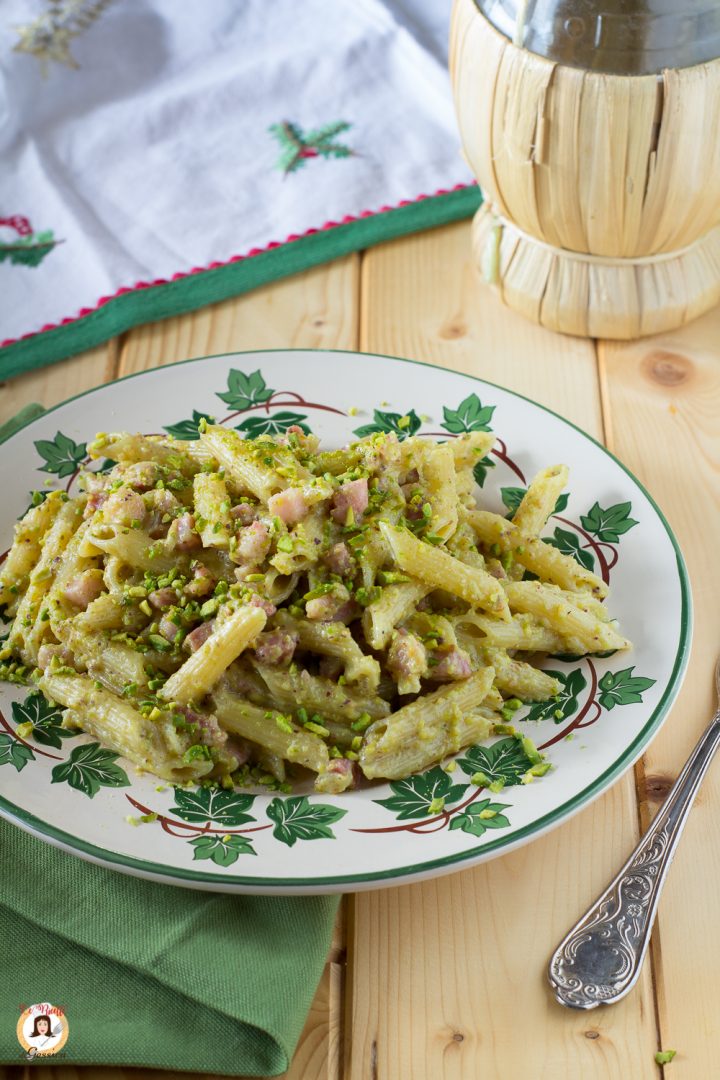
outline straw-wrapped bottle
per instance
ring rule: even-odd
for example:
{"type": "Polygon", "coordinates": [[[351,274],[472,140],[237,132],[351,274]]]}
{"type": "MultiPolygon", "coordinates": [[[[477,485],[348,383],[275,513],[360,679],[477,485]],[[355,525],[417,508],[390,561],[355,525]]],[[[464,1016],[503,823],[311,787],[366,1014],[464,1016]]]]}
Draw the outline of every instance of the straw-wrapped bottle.
{"type": "Polygon", "coordinates": [[[551,329],[582,335],[629,338],[669,329],[699,315],[720,300],[720,59],[720,1],[702,0],[603,0],[455,0],[451,36],[451,74],[465,155],[480,184],[485,200],[474,221],[473,242],[478,265],[505,303],[551,329]]]}

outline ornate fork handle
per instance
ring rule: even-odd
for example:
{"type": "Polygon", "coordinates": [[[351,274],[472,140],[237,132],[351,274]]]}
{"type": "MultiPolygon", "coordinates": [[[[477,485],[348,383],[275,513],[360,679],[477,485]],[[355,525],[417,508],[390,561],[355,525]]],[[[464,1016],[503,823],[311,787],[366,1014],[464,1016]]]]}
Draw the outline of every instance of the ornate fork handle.
{"type": "Polygon", "coordinates": [[[625,864],[605,891],[563,940],[551,958],[547,975],[558,1001],[569,1008],[590,1009],[602,1004],[610,1004],[625,996],[635,984],[646,952],[662,886],[697,790],[720,742],[720,710],[718,710],[694,749],[653,823],[625,864]]]}

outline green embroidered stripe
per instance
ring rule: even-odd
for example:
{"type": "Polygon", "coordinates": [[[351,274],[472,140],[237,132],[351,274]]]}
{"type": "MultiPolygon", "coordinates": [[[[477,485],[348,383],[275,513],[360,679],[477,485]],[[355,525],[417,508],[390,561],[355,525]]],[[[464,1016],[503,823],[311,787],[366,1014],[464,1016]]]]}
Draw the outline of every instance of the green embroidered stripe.
{"type": "Polygon", "coordinates": [[[318,232],[240,261],[151,288],[135,290],[116,297],[90,314],[73,322],[18,341],[0,350],[0,377],[6,378],[47,365],[96,346],[138,325],[183,314],[246,292],[265,284],[388,240],[472,216],[482,201],[477,186],[470,186],[318,232]]]}

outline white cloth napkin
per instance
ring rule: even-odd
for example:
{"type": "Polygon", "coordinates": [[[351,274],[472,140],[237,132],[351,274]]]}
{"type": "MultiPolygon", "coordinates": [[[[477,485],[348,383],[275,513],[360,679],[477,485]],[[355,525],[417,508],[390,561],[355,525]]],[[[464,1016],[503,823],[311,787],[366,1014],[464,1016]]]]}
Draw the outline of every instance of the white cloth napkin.
{"type": "Polygon", "coordinates": [[[470,182],[472,178],[461,158],[446,66],[446,40],[451,0],[208,0],[204,3],[152,0],[5,0],[0,7],[0,341],[7,342],[87,313],[116,292],[224,262],[336,222],[470,182]]]}

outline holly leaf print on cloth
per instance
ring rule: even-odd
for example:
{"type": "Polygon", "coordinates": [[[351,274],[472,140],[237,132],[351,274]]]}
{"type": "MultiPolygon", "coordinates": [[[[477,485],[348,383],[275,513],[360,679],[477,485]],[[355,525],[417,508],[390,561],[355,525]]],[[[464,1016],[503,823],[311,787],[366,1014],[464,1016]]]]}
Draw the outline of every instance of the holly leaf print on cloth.
{"type": "Polygon", "coordinates": [[[59,242],[55,240],[51,229],[26,236],[19,236],[9,242],[0,242],[0,263],[7,261],[14,265],[21,265],[32,268],[37,267],[59,242]]]}
{"type": "Polygon", "coordinates": [[[52,768],[52,783],[67,782],[70,786],[92,798],[103,787],[117,787],[130,786],[130,782],[124,770],[114,762],[119,755],[112,751],[102,748],[99,743],[90,743],[74,748],[68,761],[52,768]]]}
{"type": "Polygon", "coordinates": [[[200,435],[199,428],[201,421],[205,421],[211,424],[215,424],[215,419],[208,414],[193,409],[191,418],[169,426],[165,426],[164,429],[167,433],[176,438],[187,441],[193,441],[199,439],[200,435]]]}
{"type": "Polygon", "coordinates": [[[194,790],[184,789],[175,787],[174,791],[175,797],[175,805],[171,807],[169,812],[188,822],[201,824],[210,821],[227,827],[240,825],[257,820],[246,812],[252,807],[255,796],[240,794],[235,792],[218,789],[198,788],[194,790]]]}
{"type": "Polygon", "coordinates": [[[233,409],[244,410],[255,404],[261,404],[269,400],[275,391],[267,387],[264,379],[259,369],[248,375],[238,369],[231,369],[228,375],[228,390],[216,395],[233,409]]]}
{"type": "Polygon", "coordinates": [[[449,825],[450,831],[459,829],[474,836],[478,837],[484,834],[485,830],[508,827],[511,823],[501,811],[510,808],[510,804],[494,803],[487,798],[470,805],[461,813],[452,818],[449,825]]]}
{"type": "Polygon", "coordinates": [[[490,782],[502,782],[506,787],[521,783],[522,776],[530,769],[532,763],[523,749],[520,739],[510,736],[501,739],[488,746],[474,745],[463,758],[458,759],[458,766],[469,776],[480,773],[490,782]]]}
{"type": "Polygon", "coordinates": [[[336,121],[304,133],[299,124],[289,121],[285,121],[270,126],[268,130],[281,146],[281,153],[276,165],[285,175],[295,172],[306,164],[311,158],[346,158],[354,155],[354,151],[343,143],[337,141],[337,137],[350,129],[352,125],[345,121],[336,121]]]}
{"type": "Polygon", "coordinates": [[[32,725],[32,736],[37,743],[61,749],[63,739],[74,738],[82,733],[78,730],[72,730],[62,727],[62,709],[55,705],[50,705],[42,693],[34,690],[22,703],[14,702],[12,706],[13,719],[17,725],[29,723],[32,725]]]}
{"type": "Polygon", "coordinates": [[[617,705],[623,705],[642,702],[642,693],[654,684],[656,680],[632,675],[635,667],[630,667],[614,673],[608,672],[599,680],[599,688],[601,692],[598,699],[601,706],[610,711],[617,705]]]}
{"type": "Polygon", "coordinates": [[[590,533],[596,536],[601,542],[610,543],[617,543],[621,535],[633,528],[638,522],[629,516],[632,507],[630,502],[619,503],[603,509],[596,501],[587,516],[581,516],[581,525],[590,533]]]}
{"type": "Polygon", "coordinates": [[[467,784],[453,784],[449,775],[441,767],[437,766],[424,773],[414,775],[402,780],[389,783],[394,795],[386,799],[373,800],[378,804],[395,813],[399,820],[417,819],[441,812],[445,807],[460,800],[467,790],[467,784]]]}
{"type": "Polygon", "coordinates": [[[35,755],[31,749],[7,734],[0,733],[0,766],[7,764],[13,765],[18,772],[22,770],[28,762],[35,759],[35,755]]]}
{"type": "Polygon", "coordinates": [[[536,721],[552,718],[556,723],[560,723],[574,714],[578,707],[578,696],[587,685],[587,681],[580,668],[576,668],[566,673],[548,670],[546,674],[556,678],[562,684],[560,692],[556,697],[544,702],[538,702],[531,705],[526,719],[536,721]]]}
{"type": "Polygon", "coordinates": [[[451,434],[460,434],[472,431],[490,431],[490,423],[496,406],[483,406],[477,395],[473,393],[460,402],[456,410],[452,410],[446,407],[443,408],[444,422],[441,426],[451,434]]]}
{"type": "Polygon", "coordinates": [[[361,438],[380,432],[395,433],[399,441],[415,434],[421,428],[421,421],[413,408],[404,414],[380,411],[376,409],[373,415],[373,423],[362,426],[354,430],[354,434],[361,438]]]}
{"type": "Polygon", "coordinates": [[[235,863],[241,854],[257,855],[251,840],[245,837],[233,835],[227,835],[222,837],[212,836],[203,836],[188,841],[194,848],[193,860],[209,859],[221,867],[226,867],[235,863]]]}
{"type": "Polygon", "coordinates": [[[77,444],[59,430],[53,440],[39,440],[34,443],[36,450],[46,463],[39,470],[56,474],[60,479],[71,475],[81,466],[86,456],[86,443],[77,444]]]}
{"type": "Polygon", "coordinates": [[[542,541],[554,547],[563,553],[572,557],[581,565],[590,571],[594,571],[594,558],[591,552],[581,547],[579,538],[576,534],[558,527],[556,528],[552,537],[544,537],[542,541]]]}
{"type": "Polygon", "coordinates": [[[335,839],[335,835],[329,826],[342,818],[348,811],[325,804],[311,804],[307,797],[274,798],[267,808],[267,815],[275,824],[273,836],[291,848],[298,840],[314,840],[324,838],[335,839]]]}
{"type": "Polygon", "coordinates": [[[259,416],[249,417],[237,426],[237,430],[241,432],[248,438],[254,439],[264,435],[284,434],[292,426],[299,426],[305,434],[310,434],[310,429],[306,422],[307,416],[289,411],[282,411],[269,416],[259,416]]]}

